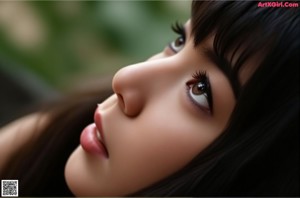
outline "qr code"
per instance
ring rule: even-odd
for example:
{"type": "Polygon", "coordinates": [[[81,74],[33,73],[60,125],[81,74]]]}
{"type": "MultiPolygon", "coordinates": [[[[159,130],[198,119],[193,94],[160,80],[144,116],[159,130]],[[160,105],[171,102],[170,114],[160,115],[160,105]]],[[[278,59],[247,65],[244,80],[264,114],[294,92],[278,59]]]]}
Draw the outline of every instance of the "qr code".
{"type": "Polygon", "coordinates": [[[1,196],[4,197],[18,197],[18,180],[1,180],[1,196]]]}

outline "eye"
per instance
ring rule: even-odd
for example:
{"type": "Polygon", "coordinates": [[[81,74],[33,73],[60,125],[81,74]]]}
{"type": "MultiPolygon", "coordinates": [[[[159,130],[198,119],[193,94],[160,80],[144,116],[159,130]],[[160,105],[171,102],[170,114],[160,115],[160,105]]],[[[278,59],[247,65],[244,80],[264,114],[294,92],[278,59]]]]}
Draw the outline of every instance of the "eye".
{"type": "Polygon", "coordinates": [[[177,53],[182,50],[185,44],[186,36],[185,34],[185,30],[182,24],[177,22],[173,25],[172,26],[172,30],[180,36],[169,44],[170,49],[175,53],[177,53]]]}
{"type": "Polygon", "coordinates": [[[206,72],[195,72],[197,73],[193,74],[193,80],[187,82],[187,93],[192,102],[198,107],[203,110],[209,113],[211,113],[213,108],[212,107],[212,98],[211,89],[208,77],[207,78],[206,72]]]}

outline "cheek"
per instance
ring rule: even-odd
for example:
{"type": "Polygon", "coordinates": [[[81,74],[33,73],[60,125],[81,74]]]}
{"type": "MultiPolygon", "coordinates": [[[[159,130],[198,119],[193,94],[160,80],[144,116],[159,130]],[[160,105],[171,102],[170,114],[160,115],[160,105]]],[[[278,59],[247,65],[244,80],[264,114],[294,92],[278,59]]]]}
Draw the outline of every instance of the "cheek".
{"type": "Polygon", "coordinates": [[[103,125],[106,136],[109,141],[109,159],[106,161],[90,157],[84,153],[83,149],[78,149],[70,163],[69,175],[73,175],[69,180],[69,185],[76,189],[78,196],[116,196],[125,195],[136,192],[161,180],[178,171],[186,165],[216,138],[219,133],[216,129],[213,121],[200,116],[196,116],[190,112],[190,106],[185,99],[184,90],[165,93],[164,95],[158,94],[150,98],[142,113],[137,117],[133,119],[129,119],[122,114],[118,108],[113,108],[109,111],[103,113],[103,125]]]}
{"type": "Polygon", "coordinates": [[[204,123],[201,127],[200,121],[195,123],[178,112],[163,116],[159,110],[153,111],[152,110],[156,109],[151,107],[151,111],[147,112],[135,121],[124,126],[115,140],[118,138],[117,145],[115,148],[115,155],[113,159],[117,175],[124,175],[124,173],[128,174],[131,182],[137,181],[144,187],[149,185],[166,177],[182,168],[187,164],[214,139],[206,133],[211,133],[204,123]],[[123,163],[123,167],[119,165],[123,163]]]}

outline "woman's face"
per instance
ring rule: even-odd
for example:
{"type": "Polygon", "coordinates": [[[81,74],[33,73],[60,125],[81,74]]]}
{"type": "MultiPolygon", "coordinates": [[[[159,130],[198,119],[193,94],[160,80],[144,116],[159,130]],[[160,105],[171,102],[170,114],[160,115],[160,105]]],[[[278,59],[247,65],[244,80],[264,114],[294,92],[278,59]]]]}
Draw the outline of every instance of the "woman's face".
{"type": "Polygon", "coordinates": [[[189,20],[182,29],[177,27],[177,32],[181,35],[161,52],[144,62],[125,67],[118,71],[113,78],[112,85],[115,94],[99,105],[95,112],[95,122],[84,129],[81,138],[81,144],[73,153],[68,160],[65,171],[66,180],[69,187],[76,196],[118,196],[133,193],[171,175],[186,165],[198,154],[221,134],[224,129],[235,104],[235,100],[230,81],[217,65],[206,56],[207,52],[212,48],[213,39],[208,39],[195,48],[189,20]],[[101,140],[96,139],[98,131],[100,131],[101,140]]]}

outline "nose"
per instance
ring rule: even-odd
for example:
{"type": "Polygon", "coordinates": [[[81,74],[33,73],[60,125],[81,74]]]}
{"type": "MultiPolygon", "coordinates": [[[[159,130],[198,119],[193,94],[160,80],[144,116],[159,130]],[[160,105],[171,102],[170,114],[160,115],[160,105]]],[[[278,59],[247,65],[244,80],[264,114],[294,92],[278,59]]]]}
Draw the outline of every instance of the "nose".
{"type": "Polygon", "coordinates": [[[182,72],[178,64],[176,59],[171,58],[165,58],[157,59],[136,64],[125,67],[121,69],[117,72],[113,78],[112,85],[113,90],[117,94],[119,106],[126,115],[132,117],[138,116],[148,104],[150,104],[152,99],[153,100],[159,97],[163,97],[168,90],[174,85],[174,81],[178,79],[178,75],[182,75],[182,72]]]}
{"type": "Polygon", "coordinates": [[[145,102],[145,97],[142,86],[143,80],[143,75],[139,70],[137,65],[131,65],[133,66],[128,66],[121,69],[117,72],[113,78],[112,85],[113,91],[117,94],[118,98],[118,102],[119,106],[124,113],[125,114],[130,117],[134,117],[138,116],[141,112],[144,106],[145,102]]]}

